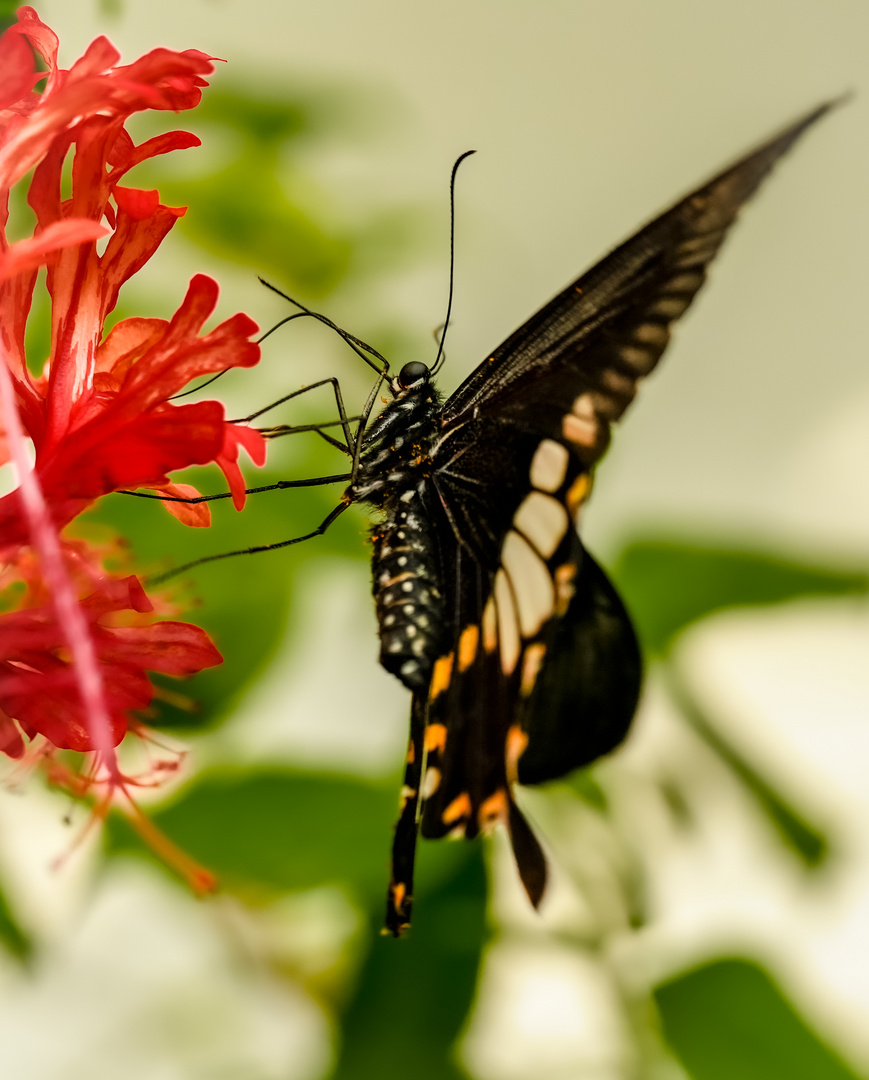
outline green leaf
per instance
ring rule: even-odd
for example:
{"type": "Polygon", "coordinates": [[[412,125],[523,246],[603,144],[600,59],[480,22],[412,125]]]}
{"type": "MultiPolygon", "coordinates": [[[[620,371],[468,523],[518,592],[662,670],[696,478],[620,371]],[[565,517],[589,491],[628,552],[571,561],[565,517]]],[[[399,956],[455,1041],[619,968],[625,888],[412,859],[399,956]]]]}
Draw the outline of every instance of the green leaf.
{"type": "Polygon", "coordinates": [[[819,867],[829,855],[829,842],[823,830],[781,794],[723,734],[709,718],[682,680],[670,668],[665,675],[668,690],[683,716],[733,771],[754,798],[787,847],[802,860],[808,868],[819,867]]]}
{"type": "MultiPolygon", "coordinates": [[[[149,810],[149,819],[178,846],[217,875],[223,888],[250,898],[335,884],[343,885],[373,912],[378,929],[383,919],[393,830],[398,811],[399,775],[377,782],[336,775],[282,768],[249,768],[206,771],[164,807],[149,810]]],[[[417,862],[417,898],[439,889],[443,881],[454,874],[464,855],[464,845],[421,842],[417,862]]],[[[121,814],[110,817],[105,839],[109,856],[136,854],[156,859],[121,814]]]]}
{"type": "MultiPolygon", "coordinates": [[[[363,780],[283,769],[250,769],[212,772],[204,774],[169,805],[149,814],[155,825],[186,852],[217,874],[222,887],[244,896],[270,895],[338,882],[364,898],[385,897],[392,829],[397,810],[397,783],[367,783],[363,780]]],[[[143,844],[121,817],[113,818],[106,835],[110,854],[144,853],[143,844]]]]}
{"type": "Polygon", "coordinates": [[[803,563],[757,548],[720,545],[702,540],[650,538],[638,538],[625,547],[613,566],[612,575],[625,599],[645,648],[651,652],[665,655],[677,634],[693,623],[715,612],[738,606],[774,604],[806,596],[838,596],[865,593],[869,585],[869,576],[864,572],[847,572],[833,567],[803,563]]]}
{"type": "Polygon", "coordinates": [[[15,917],[9,905],[4,892],[0,888],[0,941],[9,955],[20,961],[25,962],[29,961],[33,955],[34,945],[32,938],[21,926],[15,917]]]}
{"type": "Polygon", "coordinates": [[[858,1075],[849,1068],[800,1015],[769,974],[756,964],[742,959],[722,959],[705,964],[656,988],[655,997],[667,1041],[694,1080],[859,1080],[858,1075]]]}
{"type": "MultiPolygon", "coordinates": [[[[375,934],[371,949],[343,1017],[343,1040],[333,1080],[382,1080],[386,1077],[412,1077],[416,1080],[458,1080],[467,1076],[454,1058],[453,1046],[463,1028],[474,999],[485,935],[486,882],[480,843],[441,843],[438,847],[451,853],[452,872],[433,889],[417,888],[413,925],[407,935],[399,940],[375,934]]],[[[382,913],[378,908],[374,930],[378,928],[382,913]]]]}
{"type": "MultiPolygon", "coordinates": [[[[265,97],[252,87],[229,84],[223,79],[220,86],[209,87],[191,122],[208,149],[218,148],[228,155],[221,167],[208,169],[204,175],[190,175],[188,170],[197,166],[196,150],[170,162],[148,163],[136,171],[137,184],[156,183],[165,201],[190,205],[192,210],[179,224],[179,231],[201,247],[234,263],[251,266],[260,274],[290,281],[290,287],[321,295],[335,287],[347,271],[353,251],[352,238],[320,222],[335,217],[325,212],[322,194],[306,173],[308,158],[303,149],[322,139],[334,124],[325,103],[286,87],[265,97]]],[[[336,99],[331,102],[333,116],[345,104],[336,99]]]]}
{"type": "Polygon", "coordinates": [[[570,773],[564,783],[587,805],[600,812],[606,814],[609,809],[609,801],[605,791],[598,780],[592,768],[583,768],[570,773]]]}

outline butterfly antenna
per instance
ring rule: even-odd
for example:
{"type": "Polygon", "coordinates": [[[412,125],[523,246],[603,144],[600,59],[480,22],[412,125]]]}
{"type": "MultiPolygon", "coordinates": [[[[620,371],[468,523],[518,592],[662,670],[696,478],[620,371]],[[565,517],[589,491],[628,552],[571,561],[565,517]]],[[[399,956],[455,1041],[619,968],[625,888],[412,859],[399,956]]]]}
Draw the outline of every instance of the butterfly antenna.
{"type": "Polygon", "coordinates": [[[455,240],[455,184],[457,171],[462,162],[477,151],[470,150],[463,153],[453,165],[450,182],[450,262],[448,303],[437,355],[431,370],[432,376],[438,372],[444,361],[444,343],[450,319],[454,288],[455,240]]]}

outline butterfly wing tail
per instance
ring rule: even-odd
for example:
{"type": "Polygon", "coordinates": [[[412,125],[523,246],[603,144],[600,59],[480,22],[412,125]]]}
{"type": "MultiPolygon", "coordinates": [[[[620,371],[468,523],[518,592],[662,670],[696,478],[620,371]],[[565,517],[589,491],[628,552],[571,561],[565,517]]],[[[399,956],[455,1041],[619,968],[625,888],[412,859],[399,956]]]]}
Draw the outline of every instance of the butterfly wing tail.
{"type": "Polygon", "coordinates": [[[391,878],[388,890],[384,932],[398,937],[409,927],[412,907],[414,865],[419,824],[418,815],[421,782],[424,764],[424,737],[426,717],[426,696],[414,694],[412,701],[410,734],[402,795],[402,803],[393,841],[391,878]]]}
{"type": "Polygon", "coordinates": [[[530,901],[534,908],[538,908],[546,888],[548,873],[545,857],[539,842],[523,815],[511,798],[509,805],[508,827],[512,847],[520,878],[530,901]]]}

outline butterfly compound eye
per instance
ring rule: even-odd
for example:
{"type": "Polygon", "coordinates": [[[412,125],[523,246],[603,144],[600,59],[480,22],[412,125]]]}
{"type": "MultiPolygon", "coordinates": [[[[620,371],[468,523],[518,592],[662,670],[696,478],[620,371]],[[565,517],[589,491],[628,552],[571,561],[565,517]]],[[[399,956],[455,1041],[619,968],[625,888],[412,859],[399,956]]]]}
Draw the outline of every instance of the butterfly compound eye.
{"type": "Polygon", "coordinates": [[[429,369],[423,362],[413,361],[404,365],[400,371],[398,378],[399,385],[403,388],[407,388],[420,379],[429,376],[429,369]]]}

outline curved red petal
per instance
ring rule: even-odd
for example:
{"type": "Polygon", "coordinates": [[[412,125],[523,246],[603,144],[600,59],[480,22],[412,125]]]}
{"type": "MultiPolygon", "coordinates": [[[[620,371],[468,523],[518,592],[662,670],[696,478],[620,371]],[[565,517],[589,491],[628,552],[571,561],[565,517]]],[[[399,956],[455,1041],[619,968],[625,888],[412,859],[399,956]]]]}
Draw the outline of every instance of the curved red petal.
{"type": "Polygon", "coordinates": [[[115,389],[120,389],[123,378],[131,366],[160,341],[165,334],[169,325],[166,320],[151,318],[133,317],[117,323],[99,347],[96,355],[95,372],[111,372],[116,381],[115,389]]]}
{"type": "Polygon", "coordinates": [[[104,629],[100,635],[100,654],[107,662],[134,666],[174,676],[188,676],[221,663],[224,659],[204,630],[197,626],[181,622],[163,621],[144,627],[123,627],[104,629]]]}
{"type": "Polygon", "coordinates": [[[42,73],[36,71],[33,53],[17,27],[12,27],[4,32],[0,40],[0,109],[5,109],[13,105],[28,93],[39,78],[43,77],[42,73]]]}
{"type": "Polygon", "coordinates": [[[265,439],[257,429],[247,427],[226,422],[224,426],[224,442],[221,452],[215,459],[225,476],[232,495],[233,504],[237,510],[243,509],[246,501],[245,482],[238,463],[240,448],[244,448],[256,465],[261,466],[265,463],[267,447],[265,439]]]}
{"type": "Polygon", "coordinates": [[[0,281],[47,263],[53,253],[63,248],[98,239],[106,234],[107,229],[95,221],[85,218],[74,218],[55,222],[33,237],[13,244],[0,254],[0,281]]]}
{"type": "Polygon", "coordinates": [[[19,759],[24,755],[25,747],[20,731],[14,721],[0,711],[0,752],[13,759],[19,759]]]}
{"type": "Polygon", "coordinates": [[[196,464],[206,464],[214,460],[223,445],[223,406],[214,401],[178,406],[164,406],[161,410],[130,415],[128,404],[121,395],[89,423],[69,434],[46,464],[36,464],[47,497],[91,499],[115,490],[169,483],[168,472],[196,464]]]}
{"type": "MultiPolygon", "coordinates": [[[[184,524],[190,527],[199,528],[209,527],[211,523],[211,512],[207,503],[189,503],[173,501],[165,501],[161,504],[166,510],[184,524]]],[[[175,498],[196,498],[200,496],[200,492],[193,486],[188,484],[176,484],[170,483],[153,489],[175,498]]]]}
{"type": "Polygon", "coordinates": [[[49,89],[57,74],[57,59],[59,44],[59,40],[56,34],[44,23],[40,20],[34,8],[27,6],[23,6],[17,9],[18,27],[27,38],[32,46],[43,58],[49,68],[49,89]]]}

